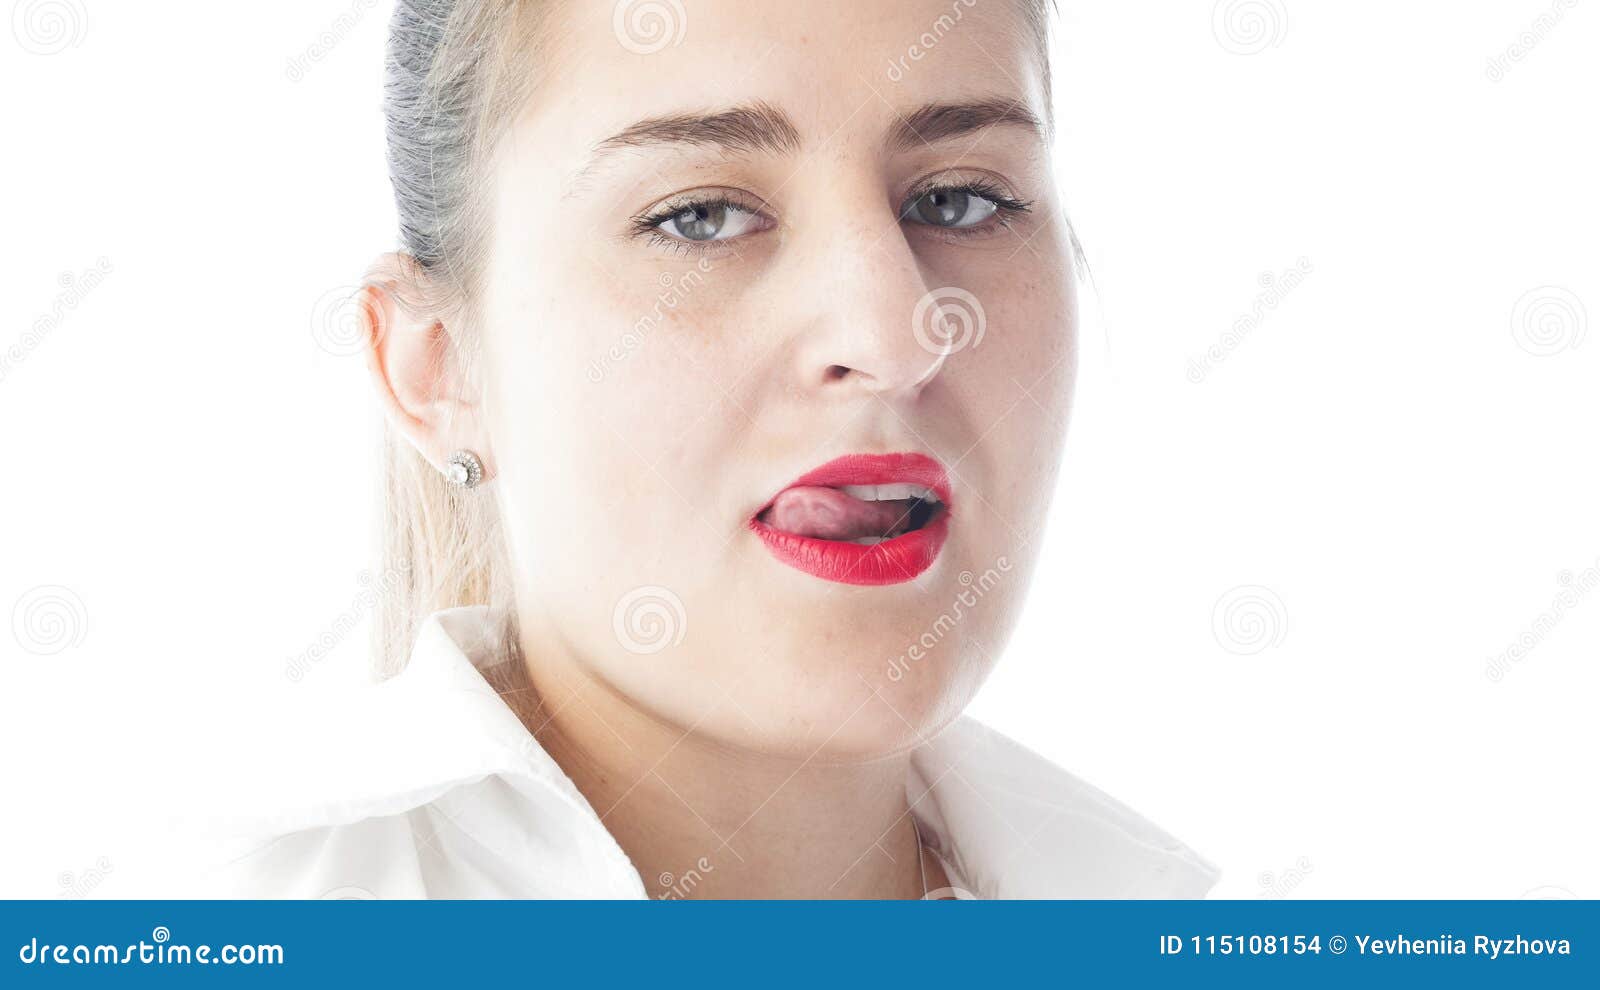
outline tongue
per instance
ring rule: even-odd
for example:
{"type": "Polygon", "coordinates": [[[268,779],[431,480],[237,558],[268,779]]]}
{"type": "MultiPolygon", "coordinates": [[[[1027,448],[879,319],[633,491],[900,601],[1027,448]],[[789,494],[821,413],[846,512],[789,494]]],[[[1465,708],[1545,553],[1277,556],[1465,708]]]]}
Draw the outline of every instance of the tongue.
{"type": "Polygon", "coordinates": [[[834,488],[801,486],[788,489],[779,494],[764,516],[764,521],[775,529],[811,538],[844,541],[867,537],[883,537],[905,520],[909,507],[906,501],[863,501],[834,488]]]}

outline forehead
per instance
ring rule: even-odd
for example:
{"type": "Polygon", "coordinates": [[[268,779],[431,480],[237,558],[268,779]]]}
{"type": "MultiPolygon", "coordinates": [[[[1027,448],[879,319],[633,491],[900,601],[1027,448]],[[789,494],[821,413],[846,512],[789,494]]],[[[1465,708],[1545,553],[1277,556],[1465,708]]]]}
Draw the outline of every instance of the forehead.
{"type": "Polygon", "coordinates": [[[880,142],[920,106],[976,100],[1014,100],[1042,119],[1046,113],[1038,41],[1026,15],[1027,0],[571,0],[552,9],[541,38],[537,83],[518,126],[559,134],[561,140],[543,144],[543,156],[553,167],[578,167],[603,142],[642,120],[755,103],[777,108],[794,125],[796,150],[823,143],[880,142]]]}

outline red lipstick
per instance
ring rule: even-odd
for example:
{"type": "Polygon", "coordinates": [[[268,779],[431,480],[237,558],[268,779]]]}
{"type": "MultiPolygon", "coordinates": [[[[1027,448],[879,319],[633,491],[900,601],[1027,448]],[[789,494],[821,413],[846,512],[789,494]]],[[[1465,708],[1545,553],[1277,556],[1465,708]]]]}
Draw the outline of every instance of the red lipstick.
{"type": "MultiPolygon", "coordinates": [[[[947,472],[937,460],[919,453],[848,455],[835,459],[798,478],[779,493],[749,521],[749,526],[780,562],[824,580],[863,586],[878,586],[909,582],[932,566],[947,538],[952,499],[947,472]],[[914,527],[871,544],[842,539],[827,539],[792,531],[764,519],[787,495],[799,490],[838,489],[888,485],[909,486],[932,494],[932,500],[916,495],[899,502],[899,489],[887,493],[894,501],[854,506],[863,516],[882,519],[882,508],[895,503],[915,506],[915,512],[889,513],[900,518],[900,524],[914,527]]],[[[834,502],[851,503],[850,494],[824,492],[834,502]]]]}

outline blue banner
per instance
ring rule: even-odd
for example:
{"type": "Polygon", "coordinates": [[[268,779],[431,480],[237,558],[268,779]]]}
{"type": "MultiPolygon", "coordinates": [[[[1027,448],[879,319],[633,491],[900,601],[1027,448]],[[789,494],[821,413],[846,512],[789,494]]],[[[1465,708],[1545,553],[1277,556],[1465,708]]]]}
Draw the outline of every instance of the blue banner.
{"type": "Polygon", "coordinates": [[[1462,901],[684,902],[490,902],[331,900],[323,901],[0,901],[0,987],[184,983],[282,985],[359,980],[361,985],[471,985],[465,981],[514,980],[522,987],[573,981],[705,986],[846,985],[920,978],[1001,986],[1046,980],[1052,985],[1312,986],[1600,987],[1600,901],[1462,901]]]}

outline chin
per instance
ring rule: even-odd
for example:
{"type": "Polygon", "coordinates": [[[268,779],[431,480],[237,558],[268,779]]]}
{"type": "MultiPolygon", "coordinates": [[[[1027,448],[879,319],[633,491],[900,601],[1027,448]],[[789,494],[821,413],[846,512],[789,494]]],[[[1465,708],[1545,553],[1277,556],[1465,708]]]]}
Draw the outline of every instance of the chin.
{"type": "Polygon", "coordinates": [[[917,651],[918,658],[905,668],[909,639],[896,634],[864,639],[825,631],[802,645],[765,653],[764,670],[746,675],[731,698],[734,718],[720,720],[726,744],[779,757],[822,763],[859,763],[896,756],[924,742],[961,713],[987,672],[982,651],[963,650],[957,637],[935,650],[917,651]]]}

